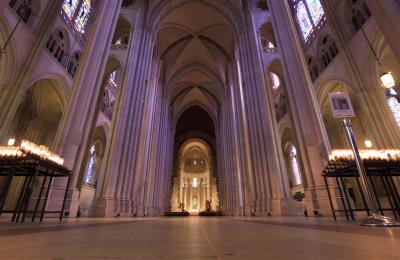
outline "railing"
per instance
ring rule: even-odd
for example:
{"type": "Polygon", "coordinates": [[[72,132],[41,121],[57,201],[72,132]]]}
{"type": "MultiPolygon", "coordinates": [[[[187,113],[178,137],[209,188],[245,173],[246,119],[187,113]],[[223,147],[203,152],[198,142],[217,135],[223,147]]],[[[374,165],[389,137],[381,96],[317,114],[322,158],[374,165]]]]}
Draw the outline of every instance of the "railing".
{"type": "Polygon", "coordinates": [[[277,48],[273,48],[265,47],[264,49],[263,47],[263,52],[269,54],[277,54],[279,53],[279,49],[277,48]]]}
{"type": "Polygon", "coordinates": [[[112,44],[111,47],[112,50],[127,50],[128,48],[128,44],[112,44]]]}

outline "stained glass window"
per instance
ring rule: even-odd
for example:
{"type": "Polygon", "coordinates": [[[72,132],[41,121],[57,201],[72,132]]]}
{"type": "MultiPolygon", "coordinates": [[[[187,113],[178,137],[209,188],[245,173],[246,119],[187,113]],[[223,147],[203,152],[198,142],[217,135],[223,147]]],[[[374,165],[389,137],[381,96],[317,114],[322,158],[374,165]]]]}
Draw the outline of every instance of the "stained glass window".
{"type": "Polygon", "coordinates": [[[315,26],[316,26],[324,15],[324,13],[320,0],[306,0],[311,16],[315,26]]]}
{"type": "Polygon", "coordinates": [[[85,183],[93,185],[95,184],[95,174],[96,156],[96,152],[95,145],[92,145],[90,149],[90,154],[87,168],[86,173],[85,179],[85,183]]]}
{"type": "Polygon", "coordinates": [[[397,124],[400,128],[400,103],[397,98],[397,93],[394,89],[390,89],[389,92],[387,101],[397,124]]]}
{"type": "Polygon", "coordinates": [[[318,28],[320,23],[324,17],[324,11],[321,4],[320,0],[291,0],[291,1],[298,25],[304,40],[308,40],[312,32],[318,28]]]}
{"type": "Polygon", "coordinates": [[[81,5],[75,20],[75,26],[76,30],[83,34],[85,31],[86,26],[88,21],[91,9],[91,0],[84,0],[81,5]]]}
{"type": "Polygon", "coordinates": [[[278,89],[281,83],[280,80],[279,76],[272,72],[270,74],[272,79],[273,85],[273,89],[278,89]]]}
{"type": "Polygon", "coordinates": [[[268,42],[268,48],[272,49],[275,48],[274,44],[272,42],[268,42]]]}
{"type": "Polygon", "coordinates": [[[301,1],[300,1],[297,6],[297,9],[296,14],[302,34],[305,40],[306,39],[307,39],[310,34],[311,33],[313,28],[312,25],[311,21],[307,12],[307,10],[305,4],[301,1]]]}
{"type": "Polygon", "coordinates": [[[117,81],[118,73],[119,72],[115,71],[111,73],[110,76],[109,81],[112,85],[116,86],[117,85],[117,81]]]}
{"type": "Polygon", "coordinates": [[[72,18],[77,8],[79,1],[80,0],[64,0],[63,6],[62,6],[64,11],[67,15],[69,19],[73,19],[72,18]]]}
{"type": "Polygon", "coordinates": [[[302,181],[300,169],[297,157],[297,151],[295,147],[291,145],[290,150],[290,160],[294,177],[295,185],[299,185],[302,184],[302,181]]]}

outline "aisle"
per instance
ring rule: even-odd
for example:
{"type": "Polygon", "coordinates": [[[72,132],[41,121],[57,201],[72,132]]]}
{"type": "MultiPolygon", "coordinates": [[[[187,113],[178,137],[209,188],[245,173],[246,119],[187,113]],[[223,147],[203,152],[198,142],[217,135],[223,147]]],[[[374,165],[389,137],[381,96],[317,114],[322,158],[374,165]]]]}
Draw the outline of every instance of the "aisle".
{"type": "Polygon", "coordinates": [[[313,219],[306,221],[302,218],[216,218],[188,217],[187,218],[121,219],[89,219],[69,220],[61,224],[47,222],[41,225],[37,224],[11,225],[1,221],[0,228],[0,259],[55,259],[59,260],[80,259],[235,259],[383,259],[400,259],[400,229],[370,229],[346,223],[336,224],[329,220],[318,220],[313,219]]]}

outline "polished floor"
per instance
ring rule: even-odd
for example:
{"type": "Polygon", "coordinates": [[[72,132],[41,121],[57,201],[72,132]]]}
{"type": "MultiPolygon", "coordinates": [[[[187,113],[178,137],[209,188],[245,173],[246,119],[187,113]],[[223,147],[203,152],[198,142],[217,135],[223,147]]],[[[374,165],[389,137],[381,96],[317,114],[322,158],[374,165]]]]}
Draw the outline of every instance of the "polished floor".
{"type": "Polygon", "coordinates": [[[194,217],[181,218],[90,219],[71,219],[59,223],[48,220],[41,224],[35,223],[11,224],[0,218],[0,259],[44,259],[59,260],[82,259],[240,259],[246,260],[263,259],[372,259],[400,259],[400,228],[374,228],[360,227],[355,224],[342,221],[336,223],[329,218],[230,218],[224,217],[216,218],[194,217]]]}

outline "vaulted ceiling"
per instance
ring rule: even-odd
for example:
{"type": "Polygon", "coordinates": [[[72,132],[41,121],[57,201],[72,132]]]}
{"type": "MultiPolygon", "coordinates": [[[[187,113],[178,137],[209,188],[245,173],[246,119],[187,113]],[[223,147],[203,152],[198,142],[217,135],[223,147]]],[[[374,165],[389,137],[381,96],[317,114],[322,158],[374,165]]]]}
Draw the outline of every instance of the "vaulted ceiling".
{"type": "Polygon", "coordinates": [[[234,51],[234,38],[230,23],[226,16],[215,7],[204,1],[189,1],[174,8],[163,20],[157,39],[157,49],[159,57],[162,62],[162,77],[168,94],[169,100],[173,106],[174,114],[177,115],[192,105],[196,104],[201,106],[211,114],[216,115],[217,108],[220,106],[222,95],[226,81],[228,65],[232,59],[234,51]]]}

